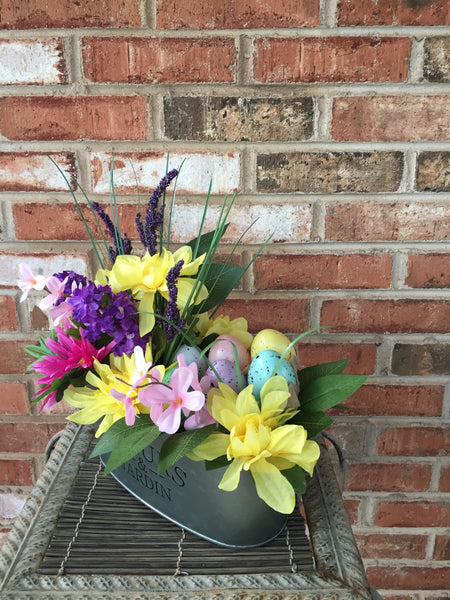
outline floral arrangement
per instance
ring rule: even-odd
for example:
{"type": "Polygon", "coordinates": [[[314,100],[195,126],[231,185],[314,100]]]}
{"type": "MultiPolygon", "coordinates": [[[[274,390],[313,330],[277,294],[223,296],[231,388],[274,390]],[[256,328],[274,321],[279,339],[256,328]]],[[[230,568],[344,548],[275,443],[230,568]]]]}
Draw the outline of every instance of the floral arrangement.
{"type": "MultiPolygon", "coordinates": [[[[247,268],[230,264],[236,244],[225,262],[215,262],[218,245],[228,226],[227,220],[234,198],[223,202],[215,230],[202,233],[210,199],[208,194],[198,236],[186,245],[171,251],[170,230],[178,169],[169,170],[149,199],[145,212],[140,209],[135,222],[144,251],[135,255],[129,238],[120,228],[111,169],[111,199],[109,215],[100,205],[85,198],[100,233],[94,234],[73,191],[76,208],[84,221],[100,265],[94,281],[72,271],[59,272],[47,277],[33,274],[27,265],[21,264],[19,285],[24,301],[31,289],[49,292],[39,304],[53,319],[54,329],[27,350],[35,360],[29,369],[39,375],[34,402],[41,402],[41,411],[64,399],[78,411],[66,418],[80,424],[98,424],[96,435],[99,439],[92,456],[109,453],[105,475],[132,458],[163,434],[167,436],[159,455],[158,473],[162,473],[184,456],[204,462],[207,469],[226,467],[218,488],[229,492],[237,488],[242,470],[250,472],[260,498],[276,511],[288,514],[295,508],[295,494],[305,492],[305,472],[311,475],[319,456],[319,445],[311,438],[333,422],[325,410],[343,401],[366,381],[364,376],[343,375],[346,359],[297,370],[296,344],[305,333],[291,341],[280,332],[268,328],[252,336],[244,318],[231,318],[217,311],[247,268]],[[173,180],[174,185],[170,207],[166,214],[166,191],[173,180]]],[[[255,253],[254,261],[266,244],[255,253]]]]}

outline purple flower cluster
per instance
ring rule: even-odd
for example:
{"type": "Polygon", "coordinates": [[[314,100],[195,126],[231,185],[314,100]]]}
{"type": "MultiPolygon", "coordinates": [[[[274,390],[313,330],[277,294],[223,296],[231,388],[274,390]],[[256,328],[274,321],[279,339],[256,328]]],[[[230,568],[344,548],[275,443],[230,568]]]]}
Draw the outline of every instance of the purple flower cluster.
{"type": "Polygon", "coordinates": [[[72,320],[80,324],[83,328],[86,339],[93,343],[100,341],[102,336],[106,335],[115,340],[116,344],[113,349],[113,354],[117,356],[132,353],[135,346],[141,346],[144,350],[149,338],[149,334],[143,338],[139,335],[139,319],[135,303],[127,292],[121,292],[114,294],[109,286],[97,286],[89,281],[85,286],[74,290],[72,296],[66,300],[73,307],[72,320]]]}
{"type": "Polygon", "coordinates": [[[108,214],[104,212],[103,208],[96,202],[91,203],[92,208],[103,222],[106,228],[108,234],[114,243],[114,248],[110,247],[108,248],[112,263],[113,263],[119,254],[129,255],[132,251],[132,245],[126,233],[124,233],[124,237],[122,239],[108,214]]]}
{"type": "Polygon", "coordinates": [[[162,178],[158,186],[154,191],[149,200],[145,217],[145,224],[142,223],[142,217],[140,211],[136,216],[136,225],[141,241],[145,248],[147,248],[151,256],[157,253],[157,235],[163,221],[165,204],[163,203],[158,211],[159,201],[172,180],[178,175],[178,170],[174,169],[168,172],[166,176],[162,178]]]}
{"type": "Polygon", "coordinates": [[[62,282],[67,278],[64,288],[64,294],[59,298],[55,304],[56,307],[65,300],[65,296],[70,296],[72,293],[73,283],[77,287],[81,287],[87,285],[88,281],[86,277],[75,272],[71,270],[66,270],[53,274],[57,279],[62,282]]]}
{"type": "Polygon", "coordinates": [[[166,311],[166,319],[171,322],[164,321],[164,328],[168,343],[170,343],[178,332],[178,328],[183,328],[185,324],[185,320],[180,318],[179,310],[177,304],[178,289],[176,284],[184,263],[184,261],[180,259],[168,272],[166,278],[167,285],[169,292],[169,298],[166,311]]]}

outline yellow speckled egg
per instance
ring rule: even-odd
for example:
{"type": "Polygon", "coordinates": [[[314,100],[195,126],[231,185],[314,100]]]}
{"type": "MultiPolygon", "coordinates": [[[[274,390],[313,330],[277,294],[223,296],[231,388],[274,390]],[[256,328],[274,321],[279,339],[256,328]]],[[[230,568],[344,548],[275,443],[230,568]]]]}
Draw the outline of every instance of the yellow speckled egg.
{"type": "MultiPolygon", "coordinates": [[[[291,342],[285,335],[278,331],[273,329],[264,329],[257,334],[254,339],[251,346],[251,357],[252,359],[263,350],[272,350],[282,355],[285,350],[291,342]]],[[[292,347],[284,358],[288,360],[296,354],[294,346],[292,347]]]]}

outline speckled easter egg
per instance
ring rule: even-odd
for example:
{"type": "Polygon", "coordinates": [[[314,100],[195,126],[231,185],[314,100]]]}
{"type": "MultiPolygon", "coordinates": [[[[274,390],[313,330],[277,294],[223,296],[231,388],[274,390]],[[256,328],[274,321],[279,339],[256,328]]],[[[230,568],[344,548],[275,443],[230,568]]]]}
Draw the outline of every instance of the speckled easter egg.
{"type": "MultiPolygon", "coordinates": [[[[205,375],[210,377],[213,386],[218,388],[218,383],[219,381],[217,377],[218,374],[221,381],[226,384],[238,393],[240,392],[237,370],[234,363],[226,360],[218,360],[211,363],[217,373],[217,375],[209,366],[205,375]]],[[[241,373],[242,389],[246,386],[246,377],[241,373]]]]}
{"type": "Polygon", "coordinates": [[[218,360],[226,360],[235,364],[234,347],[236,350],[239,367],[243,373],[246,371],[251,361],[249,352],[241,341],[234,337],[228,334],[222,334],[216,339],[214,344],[209,351],[208,357],[211,363],[218,360]]]}
{"type": "MultiPolygon", "coordinates": [[[[255,357],[255,356],[264,350],[272,350],[278,352],[281,356],[291,342],[285,335],[278,331],[273,329],[263,329],[255,336],[251,346],[251,355],[252,361],[255,357]]],[[[288,360],[293,356],[295,356],[295,349],[293,346],[284,358],[288,360]]]]}
{"type": "Polygon", "coordinates": [[[172,362],[176,362],[179,354],[182,354],[187,365],[188,365],[194,362],[198,365],[198,370],[199,378],[203,376],[208,366],[205,358],[203,356],[200,360],[200,352],[197,348],[184,344],[173,354],[172,358],[172,362]]]}
{"type": "Polygon", "coordinates": [[[253,384],[253,394],[259,401],[261,389],[270,376],[279,375],[285,378],[288,383],[292,382],[295,386],[296,382],[296,376],[293,368],[287,360],[283,359],[275,372],[273,372],[282,355],[272,350],[263,350],[255,356],[251,363],[248,373],[248,384],[253,384]]]}

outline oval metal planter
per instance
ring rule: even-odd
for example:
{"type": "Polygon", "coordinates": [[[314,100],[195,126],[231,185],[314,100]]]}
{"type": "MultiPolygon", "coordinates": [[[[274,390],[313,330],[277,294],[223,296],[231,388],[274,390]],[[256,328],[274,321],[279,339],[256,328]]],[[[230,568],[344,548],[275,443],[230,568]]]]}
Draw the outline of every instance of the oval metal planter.
{"type": "MultiPolygon", "coordinates": [[[[157,468],[159,451],[166,438],[161,434],[158,439],[135,457],[111,473],[115,479],[127,490],[147,506],[181,527],[217,544],[228,547],[241,548],[255,547],[266,543],[275,538],[285,527],[287,516],[273,510],[258,497],[254,484],[248,472],[242,472],[238,488],[232,492],[225,492],[217,488],[226,468],[207,471],[203,462],[197,462],[184,457],[162,475],[157,475],[157,468]]],[[[102,455],[102,462],[106,462],[108,455],[102,455]]]]}

